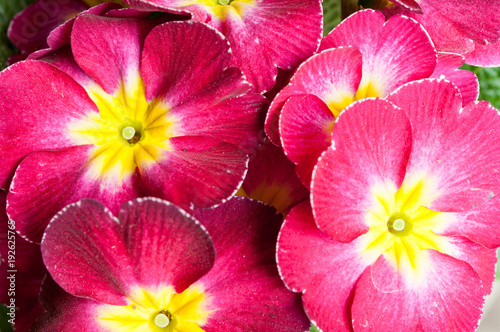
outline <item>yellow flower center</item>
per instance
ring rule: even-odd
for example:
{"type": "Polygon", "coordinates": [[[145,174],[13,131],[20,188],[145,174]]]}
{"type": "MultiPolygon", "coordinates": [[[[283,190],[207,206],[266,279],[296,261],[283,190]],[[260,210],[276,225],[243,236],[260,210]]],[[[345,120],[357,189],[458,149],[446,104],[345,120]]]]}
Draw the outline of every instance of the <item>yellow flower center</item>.
{"type": "Polygon", "coordinates": [[[250,9],[251,6],[255,5],[255,0],[189,0],[182,2],[181,6],[198,5],[202,5],[209,9],[212,15],[222,20],[224,20],[229,16],[240,18],[244,15],[246,11],[250,9]]]}
{"type": "Polygon", "coordinates": [[[370,230],[365,234],[361,249],[363,257],[373,262],[382,254],[400,270],[412,271],[414,275],[418,276],[425,265],[425,255],[421,255],[423,250],[432,249],[443,252],[450,250],[449,244],[445,237],[439,236],[434,233],[445,225],[449,218],[447,213],[433,211],[425,207],[435,198],[434,194],[436,191],[432,180],[421,176],[407,177],[398,190],[389,184],[378,185],[372,188],[373,197],[371,206],[366,215],[366,221],[370,230]]]}
{"type": "Polygon", "coordinates": [[[111,331],[130,332],[134,331],[153,332],[197,332],[204,331],[200,326],[206,323],[211,312],[206,309],[209,300],[203,290],[198,286],[191,286],[183,292],[179,294],[174,292],[173,287],[169,286],[155,291],[150,291],[143,289],[137,289],[131,296],[131,304],[124,306],[103,305],[98,309],[97,316],[98,323],[106,329],[111,331]]]}
{"type": "Polygon", "coordinates": [[[99,178],[108,177],[119,180],[134,173],[136,168],[143,168],[162,158],[162,151],[170,149],[168,139],[175,136],[174,124],[176,120],[169,113],[169,106],[155,100],[148,104],[145,98],[143,79],[139,79],[135,91],[126,91],[124,87],[118,91],[115,96],[107,94],[98,87],[88,89],[89,95],[99,109],[99,115],[94,112],[88,114],[85,118],[70,124],[68,128],[70,135],[77,145],[84,144],[94,144],[95,148],[89,157],[89,169],[93,176],[99,178]]]}

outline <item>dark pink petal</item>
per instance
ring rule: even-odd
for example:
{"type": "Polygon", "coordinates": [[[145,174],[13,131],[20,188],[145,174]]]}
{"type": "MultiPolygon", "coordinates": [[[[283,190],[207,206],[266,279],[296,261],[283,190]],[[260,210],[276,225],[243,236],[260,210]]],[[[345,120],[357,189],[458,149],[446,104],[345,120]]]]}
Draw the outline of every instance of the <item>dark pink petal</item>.
{"type": "Polygon", "coordinates": [[[417,0],[394,0],[394,2],[408,9],[421,14],[422,12],[422,10],[420,6],[419,5],[417,0]]]}
{"type": "MultiPolygon", "coordinates": [[[[500,25],[500,3],[495,1],[483,0],[477,0],[473,1],[467,0],[442,0],[438,2],[431,0],[418,0],[425,16],[430,16],[436,21],[446,21],[461,32],[464,36],[482,44],[491,43],[496,42],[500,37],[500,31],[498,28],[500,25]],[[481,13],[481,15],[471,15],[471,13],[481,13]]],[[[442,30],[442,34],[447,32],[442,30]]]]}
{"type": "Polygon", "coordinates": [[[86,91],[71,77],[47,63],[36,61],[26,61],[12,66],[0,73],[0,127],[1,134],[0,147],[2,154],[2,166],[0,170],[0,187],[5,188],[13,175],[14,170],[22,158],[31,152],[44,149],[56,149],[70,146],[74,144],[66,133],[68,123],[82,117],[87,113],[98,111],[96,106],[88,96],[86,91]]]}
{"type": "Polygon", "coordinates": [[[380,331],[393,330],[416,331],[474,331],[478,324],[484,302],[484,294],[480,278],[470,265],[462,261],[432,250],[420,254],[428,257],[430,263],[425,266],[420,279],[414,283],[407,282],[383,256],[370,268],[365,271],[357,284],[352,311],[354,330],[380,331]]]}
{"type": "Polygon", "coordinates": [[[214,263],[215,257],[215,251],[209,235],[199,224],[195,219],[179,208],[168,202],[153,198],[145,198],[131,201],[123,205],[119,215],[120,225],[120,235],[126,246],[132,268],[139,284],[148,289],[153,289],[167,285],[173,285],[176,292],[180,293],[210,270],[214,263]]]}
{"type": "Polygon", "coordinates": [[[109,94],[114,94],[123,86],[127,90],[136,91],[140,72],[140,65],[141,55],[144,39],[154,25],[149,20],[110,18],[87,14],[78,16],[74,24],[71,43],[73,53],[76,61],[83,70],[87,73],[109,94]]]}
{"type": "MultiPolygon", "coordinates": [[[[269,91],[276,82],[277,67],[290,70],[296,68],[301,62],[309,57],[318,47],[322,32],[321,25],[322,15],[321,2],[316,0],[297,1],[291,0],[266,0],[250,6],[242,17],[228,16],[225,21],[221,22],[220,29],[229,41],[234,53],[231,64],[241,69],[257,92],[269,91]]],[[[216,27],[219,23],[212,22],[216,27]]]]}
{"type": "Polygon", "coordinates": [[[11,21],[8,32],[8,37],[21,51],[30,53],[30,52],[47,47],[47,38],[52,30],[68,20],[68,19],[89,8],[84,2],[76,0],[67,0],[63,1],[53,0],[40,0],[27,7],[21,12],[16,15],[11,21]]]}
{"type": "Polygon", "coordinates": [[[216,249],[217,257],[214,267],[199,282],[211,298],[210,309],[216,310],[202,328],[208,331],[307,331],[309,322],[302,309],[299,296],[287,290],[279,278],[275,260],[275,244],[282,217],[273,208],[247,198],[237,197],[216,208],[208,210],[197,210],[195,215],[210,233],[216,249]]]}
{"type": "Polygon", "coordinates": [[[357,279],[372,262],[360,260],[358,249],[358,240],[348,243],[341,243],[334,240],[317,228],[308,202],[303,202],[292,209],[281,229],[278,241],[277,250],[278,269],[287,287],[297,292],[302,292],[305,310],[314,324],[324,331],[348,331],[351,324],[350,313],[350,297],[357,279]]]}
{"type": "Polygon", "coordinates": [[[149,167],[141,168],[141,173],[148,195],[163,198],[176,204],[185,209],[190,210],[193,206],[200,207],[209,207],[221,202],[232,196],[240,186],[246,173],[247,168],[248,156],[234,145],[226,143],[207,137],[191,137],[174,137],[169,140],[172,150],[163,152],[163,159],[149,167]]]}
{"type": "Polygon", "coordinates": [[[10,217],[16,221],[16,226],[19,233],[30,240],[39,243],[45,228],[52,217],[66,205],[87,197],[100,200],[110,208],[113,213],[117,213],[122,203],[143,195],[136,176],[125,177],[120,181],[104,181],[93,175],[89,168],[89,161],[94,147],[90,145],[83,145],[55,151],[37,152],[31,154],[22,161],[16,172],[16,176],[12,183],[8,197],[8,212],[10,217]]]}
{"type": "Polygon", "coordinates": [[[465,62],[471,65],[483,67],[493,67],[500,66],[500,42],[489,44],[483,45],[475,43],[473,51],[465,54],[465,62]]]}
{"type": "Polygon", "coordinates": [[[411,119],[414,141],[412,153],[407,170],[407,174],[423,174],[433,182],[434,190],[438,195],[427,208],[437,211],[467,211],[485,202],[500,191],[500,179],[498,175],[500,168],[500,148],[496,138],[500,136],[500,117],[497,110],[486,102],[470,103],[461,109],[462,102],[460,94],[455,86],[444,80],[425,80],[406,84],[387,98],[403,109],[411,119]]]}
{"type": "Polygon", "coordinates": [[[288,158],[297,165],[297,173],[303,184],[309,187],[313,170],[321,153],[329,147],[332,142],[331,133],[335,120],[333,113],[322,100],[313,95],[305,95],[303,96],[293,96],[288,99],[283,108],[280,117],[280,135],[283,148],[288,158]]]}
{"type": "Polygon", "coordinates": [[[459,70],[458,68],[464,64],[464,58],[462,55],[450,53],[438,53],[438,63],[434,72],[429,78],[444,78],[454,83],[458,88],[462,96],[462,103],[465,105],[473,101],[477,100],[479,93],[479,83],[475,74],[467,70],[459,70]]]}
{"type": "Polygon", "coordinates": [[[48,275],[42,285],[42,290],[40,294],[40,301],[46,311],[38,318],[30,331],[36,332],[51,331],[69,332],[72,331],[90,332],[103,331],[101,325],[95,320],[100,304],[90,299],[76,297],[66,292],[48,275]]]}
{"type": "Polygon", "coordinates": [[[132,287],[137,285],[130,262],[126,244],[121,237],[119,222],[103,204],[94,200],[85,199],[66,207],[52,219],[44,234],[41,245],[42,254],[46,266],[53,279],[66,291],[76,296],[86,297],[104,303],[116,305],[127,305],[130,301],[126,298],[132,287]]]}
{"type": "Polygon", "coordinates": [[[380,99],[366,99],[354,103],[342,113],[335,124],[332,136],[333,144],[323,155],[319,160],[311,183],[312,191],[311,199],[316,222],[320,228],[334,239],[343,242],[349,242],[369,230],[364,217],[370,207],[373,196],[372,190],[380,186],[397,190],[402,183],[405,174],[405,170],[412,146],[412,136],[410,123],[403,111],[387,101],[380,99]]]}
{"type": "Polygon", "coordinates": [[[370,84],[377,92],[377,96],[384,97],[402,84],[411,81],[429,77],[434,70],[437,60],[436,51],[427,33],[419,23],[405,16],[397,15],[390,17],[386,22],[382,13],[371,10],[363,10],[355,13],[345,20],[323,39],[319,50],[343,46],[354,46],[361,51],[363,59],[363,78],[360,89],[366,84],[370,84]]]}
{"type": "Polygon", "coordinates": [[[177,105],[191,97],[196,95],[215,79],[217,79],[229,65],[231,57],[227,40],[217,31],[201,23],[189,22],[171,22],[154,28],[145,41],[141,72],[146,86],[146,97],[148,101],[159,99],[170,105],[177,105]]]}
{"type": "Polygon", "coordinates": [[[283,150],[276,146],[267,139],[256,150],[250,157],[248,172],[244,182],[241,188],[244,192],[244,195],[268,204],[276,208],[280,212],[286,215],[293,206],[309,197],[309,191],[305,188],[297,177],[294,164],[285,156],[283,150]]]}
{"type": "Polygon", "coordinates": [[[286,101],[290,96],[297,95],[311,94],[316,96],[326,103],[336,103],[343,104],[345,98],[354,97],[358,88],[361,79],[362,71],[362,61],[361,54],[356,48],[349,47],[325,51],[312,57],[306,61],[299,67],[287,86],[277,95],[271,105],[267,115],[265,127],[266,133],[274,144],[279,145],[280,141],[278,130],[278,124],[280,111],[286,101]]]}

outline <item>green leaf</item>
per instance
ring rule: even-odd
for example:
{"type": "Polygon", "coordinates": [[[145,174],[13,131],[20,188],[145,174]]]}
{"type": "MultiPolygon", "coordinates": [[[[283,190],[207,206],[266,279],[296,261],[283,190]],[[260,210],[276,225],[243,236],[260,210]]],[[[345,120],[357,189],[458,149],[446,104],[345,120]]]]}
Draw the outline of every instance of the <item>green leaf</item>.
{"type": "Polygon", "coordinates": [[[8,321],[10,318],[11,317],[7,316],[7,313],[9,309],[4,305],[0,305],[0,331],[5,332],[12,332],[13,330],[12,326],[11,325],[8,321]]]}
{"type": "Polygon", "coordinates": [[[0,70],[4,69],[6,65],[5,63],[8,58],[14,53],[14,50],[6,35],[9,23],[12,17],[17,13],[23,9],[28,5],[34,2],[34,0],[2,0],[0,3],[0,70]]]}
{"type": "Polygon", "coordinates": [[[324,20],[324,24],[323,35],[327,34],[336,26],[341,22],[341,0],[324,0],[323,3],[324,20]]]}
{"type": "Polygon", "coordinates": [[[479,80],[480,90],[479,100],[485,100],[489,102],[498,109],[500,109],[500,68],[498,67],[487,68],[477,67],[468,65],[464,65],[460,68],[463,69],[470,70],[476,74],[479,80]]]}
{"type": "Polygon", "coordinates": [[[308,332],[319,332],[319,330],[313,325],[312,324],[310,331],[308,332]]]}

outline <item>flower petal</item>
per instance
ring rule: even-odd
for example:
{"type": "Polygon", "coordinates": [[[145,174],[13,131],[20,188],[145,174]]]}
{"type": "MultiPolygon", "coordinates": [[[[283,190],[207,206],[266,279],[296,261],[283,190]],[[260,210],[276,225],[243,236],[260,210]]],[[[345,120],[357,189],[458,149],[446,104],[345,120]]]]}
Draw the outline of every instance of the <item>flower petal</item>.
{"type": "Polygon", "coordinates": [[[26,61],[12,66],[0,73],[0,123],[0,130],[2,134],[0,141],[0,148],[2,152],[2,166],[0,170],[0,187],[6,188],[18,164],[22,158],[31,152],[50,148],[55,149],[73,146],[72,139],[66,133],[68,123],[82,117],[87,113],[98,111],[96,106],[88,96],[86,91],[68,75],[49,64],[37,61],[26,61]]]}
{"type": "Polygon", "coordinates": [[[387,101],[380,99],[364,99],[353,104],[342,113],[335,124],[332,138],[334,143],[323,155],[319,160],[315,170],[311,184],[312,191],[311,198],[315,219],[319,227],[334,239],[343,242],[349,242],[369,230],[364,217],[371,206],[375,190],[381,186],[385,188],[389,187],[395,191],[399,188],[405,175],[406,164],[410,155],[412,140],[410,123],[403,111],[387,101]]]}
{"type": "Polygon", "coordinates": [[[279,277],[275,262],[275,244],[282,217],[273,208],[247,198],[237,197],[216,208],[208,210],[197,210],[195,215],[211,234],[217,253],[216,263],[210,272],[199,281],[211,298],[210,305],[215,311],[203,328],[207,330],[220,331],[250,330],[255,331],[306,331],[310,324],[298,300],[298,296],[285,288],[279,277]]]}
{"type": "Polygon", "coordinates": [[[117,213],[122,203],[138,196],[142,196],[142,192],[135,174],[120,181],[103,181],[94,175],[89,168],[89,160],[94,147],[90,145],[83,145],[59,150],[33,153],[24,159],[16,171],[16,176],[11,186],[8,198],[8,212],[10,217],[16,221],[16,226],[19,233],[31,241],[39,243],[45,228],[52,217],[66,205],[87,197],[100,200],[110,208],[112,212],[117,213]]]}
{"type": "Polygon", "coordinates": [[[241,184],[247,171],[248,156],[234,145],[216,140],[209,137],[196,137],[175,137],[168,140],[172,150],[162,152],[162,159],[155,163],[141,168],[140,170],[148,195],[164,198],[188,210],[194,206],[199,207],[209,207],[227,199],[235,193],[241,184]]]}
{"type": "Polygon", "coordinates": [[[161,286],[173,285],[176,292],[180,293],[210,270],[215,261],[215,251],[209,235],[199,224],[195,219],[179,208],[168,202],[153,198],[140,198],[123,205],[119,215],[120,225],[120,236],[124,240],[130,259],[130,263],[139,284],[148,289],[156,289],[161,286]]]}
{"type": "Polygon", "coordinates": [[[358,278],[372,262],[360,259],[358,255],[359,250],[358,239],[350,243],[337,242],[321,231],[315,225],[311,209],[308,202],[303,202],[292,209],[281,229],[277,246],[277,257],[280,273],[287,287],[295,291],[303,293],[304,306],[309,317],[322,331],[348,331],[351,324],[349,310],[351,293],[358,278]]]}
{"type": "Polygon", "coordinates": [[[413,149],[407,170],[407,174],[422,174],[433,182],[436,197],[426,207],[432,210],[446,212],[468,211],[500,192],[500,179],[497,174],[500,167],[500,150],[496,137],[500,137],[500,117],[497,110],[486,102],[470,103],[462,109],[460,94],[456,87],[447,81],[439,80],[425,80],[418,82],[410,82],[389,96],[389,100],[403,109],[411,119],[414,141],[413,149]]]}
{"type": "Polygon", "coordinates": [[[306,61],[299,67],[287,86],[274,98],[267,115],[265,127],[266,133],[274,144],[279,145],[278,124],[280,111],[286,101],[290,96],[295,95],[313,94],[336,109],[337,114],[348,104],[352,102],[358,88],[362,73],[362,61],[361,54],[356,48],[350,47],[346,47],[325,51],[312,57],[306,61]]]}
{"type": "Polygon", "coordinates": [[[480,278],[469,264],[433,250],[428,250],[420,254],[429,260],[422,278],[414,284],[410,283],[382,256],[377,262],[364,272],[357,284],[352,310],[354,330],[362,330],[380,331],[387,330],[422,331],[474,331],[478,324],[484,302],[484,295],[480,278]]]}
{"type": "Polygon", "coordinates": [[[61,287],[73,295],[85,297],[109,304],[118,305],[126,305],[129,301],[127,297],[132,286],[136,284],[135,278],[131,267],[126,245],[120,235],[119,222],[102,203],[94,200],[86,199],[66,207],[52,219],[45,232],[41,247],[44,262],[50,274],[61,287]]]}
{"type": "Polygon", "coordinates": [[[309,187],[313,170],[321,153],[325,150],[332,144],[331,137],[331,131],[335,122],[335,118],[332,112],[323,101],[313,95],[304,95],[302,96],[293,96],[288,99],[283,108],[280,117],[280,134],[283,148],[288,158],[297,165],[297,173],[303,184],[309,187]]]}

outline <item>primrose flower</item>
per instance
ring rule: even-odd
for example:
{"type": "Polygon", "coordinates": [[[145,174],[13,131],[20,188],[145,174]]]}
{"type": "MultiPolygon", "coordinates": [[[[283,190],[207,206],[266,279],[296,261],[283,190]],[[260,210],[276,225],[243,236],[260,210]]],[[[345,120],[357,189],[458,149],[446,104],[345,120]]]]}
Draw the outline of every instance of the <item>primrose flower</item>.
{"type": "Polygon", "coordinates": [[[52,277],[68,294],[57,288],[50,280],[42,287],[41,302],[46,305],[47,313],[42,315],[34,327],[34,331],[272,331],[306,331],[309,323],[296,295],[285,288],[278,275],[274,257],[276,239],[282,219],[273,208],[247,198],[235,198],[216,208],[197,212],[195,219],[171,203],[152,198],[132,200],[123,206],[117,219],[100,203],[93,200],[83,200],[67,207],[55,217],[47,228],[41,245],[44,261],[52,277]]]}
{"type": "Polygon", "coordinates": [[[322,11],[321,0],[304,0],[300,1],[292,0],[125,0],[129,5],[139,10],[162,11],[191,14],[193,20],[208,24],[223,33],[230,43],[233,54],[231,65],[240,68],[258,93],[268,91],[275,85],[277,73],[277,67],[285,69],[293,69],[312,54],[317,49],[322,33],[322,11]]]}
{"type": "Polygon", "coordinates": [[[454,85],[444,80],[426,79],[404,85],[384,99],[372,98],[356,102],[347,108],[338,118],[332,134],[333,142],[319,160],[312,178],[311,204],[303,202],[290,212],[281,230],[277,248],[278,263],[282,277],[289,288],[302,293],[305,309],[311,320],[323,331],[389,331],[473,331],[477,327],[485,297],[491,291],[496,260],[496,249],[500,244],[500,178],[498,174],[500,163],[500,114],[486,102],[471,103],[462,108],[461,94],[454,85]]]}
{"type": "Polygon", "coordinates": [[[388,5],[381,9],[386,15],[403,14],[413,18],[423,25],[431,37],[438,51],[458,53],[464,55],[468,64],[483,66],[495,66],[500,64],[500,56],[491,51],[500,49],[498,42],[500,38],[500,2],[485,0],[447,0],[443,1],[423,0],[396,0],[392,3],[384,2],[388,5]],[[481,15],[471,15],[471,13],[481,13],[481,15]]]}
{"type": "Polygon", "coordinates": [[[452,54],[438,55],[425,30],[415,21],[405,16],[399,15],[393,16],[386,21],[380,12],[372,10],[358,11],[346,19],[322,40],[318,53],[307,60],[297,69],[287,86],[277,94],[270,107],[265,124],[266,133],[275,144],[281,144],[288,158],[296,164],[297,173],[303,184],[309,187],[313,168],[319,156],[331,143],[331,132],[337,116],[352,102],[369,97],[384,97],[405,83],[424,78],[443,76],[452,81],[459,87],[465,103],[475,100],[478,95],[478,81],[473,73],[457,69],[463,62],[463,56],[452,54]]]}
{"type": "Polygon", "coordinates": [[[236,195],[249,197],[260,201],[275,207],[277,211],[286,215],[293,206],[309,197],[309,191],[302,184],[296,175],[294,166],[284,154],[283,150],[273,144],[266,138],[263,143],[250,156],[250,160],[247,175],[241,187],[236,195]]]}
{"type": "Polygon", "coordinates": [[[115,214],[122,203],[135,197],[152,196],[164,198],[185,208],[213,206],[233,195],[241,185],[247,169],[248,154],[257,144],[257,134],[266,102],[264,97],[252,91],[239,69],[228,68],[231,57],[228,43],[218,31],[201,23],[189,22],[171,22],[155,27],[154,21],[129,18],[111,18],[85,14],[76,18],[72,32],[71,50],[64,49],[50,58],[51,63],[30,60],[12,65],[0,74],[0,126],[1,130],[0,149],[4,151],[0,173],[1,188],[7,188],[13,176],[7,199],[9,217],[15,221],[18,232],[32,241],[38,242],[48,221],[66,205],[86,197],[102,200],[115,214]]]}

